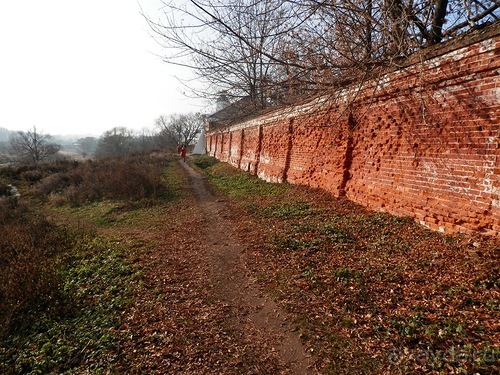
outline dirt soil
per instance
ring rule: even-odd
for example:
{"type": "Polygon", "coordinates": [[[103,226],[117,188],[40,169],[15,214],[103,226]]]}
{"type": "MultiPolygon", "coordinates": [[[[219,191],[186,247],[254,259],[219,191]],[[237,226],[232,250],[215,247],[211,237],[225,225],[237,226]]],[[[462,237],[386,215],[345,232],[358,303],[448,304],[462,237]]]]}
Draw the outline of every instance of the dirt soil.
{"type": "Polygon", "coordinates": [[[170,204],[157,219],[144,220],[146,228],[130,227],[119,234],[120,239],[138,249],[134,259],[145,270],[138,290],[137,303],[129,310],[123,312],[121,329],[123,340],[120,351],[123,372],[142,374],[237,374],[317,374],[309,349],[303,346],[297,332],[293,331],[289,318],[262,289],[257,279],[247,267],[246,250],[250,243],[246,243],[238,233],[239,217],[225,201],[209,189],[202,176],[185,163],[180,162],[190,181],[185,193],[191,198],[170,204]]]}

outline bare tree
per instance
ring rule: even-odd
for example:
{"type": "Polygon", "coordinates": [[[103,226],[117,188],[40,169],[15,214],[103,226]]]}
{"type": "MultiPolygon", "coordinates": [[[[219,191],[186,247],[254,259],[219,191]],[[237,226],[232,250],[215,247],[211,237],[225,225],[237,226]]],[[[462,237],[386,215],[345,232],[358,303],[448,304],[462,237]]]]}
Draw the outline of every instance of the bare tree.
{"type": "Polygon", "coordinates": [[[158,147],[157,138],[153,131],[147,128],[143,128],[141,131],[136,134],[135,139],[135,148],[139,154],[145,154],[153,150],[158,147]]]}
{"type": "Polygon", "coordinates": [[[179,6],[179,1],[163,1],[164,11],[157,20],[145,16],[156,38],[166,50],[165,62],[189,67],[206,86],[196,94],[213,98],[222,90],[231,98],[249,97],[256,108],[278,104],[334,88],[360,78],[373,70],[374,65],[389,64],[422,48],[452,37],[471,28],[481,26],[498,19],[499,2],[495,0],[235,0],[190,0],[179,6]]]}
{"type": "Polygon", "coordinates": [[[156,143],[160,148],[174,150],[180,143],[179,141],[180,137],[176,136],[173,131],[169,127],[169,119],[166,115],[162,115],[155,120],[155,124],[158,129],[158,133],[156,135],[156,143]]]}
{"type": "Polygon", "coordinates": [[[84,158],[88,156],[93,154],[96,150],[98,141],[95,137],[85,137],[77,140],[77,142],[76,146],[78,151],[84,158]]]}
{"type": "Polygon", "coordinates": [[[280,45],[280,35],[286,32],[286,23],[291,17],[288,6],[274,0],[249,1],[245,0],[201,1],[191,1],[189,5],[180,6],[174,1],[164,2],[166,10],[161,20],[153,21],[151,17],[146,18],[156,38],[167,50],[172,52],[165,57],[166,62],[191,68],[198,80],[205,84],[205,89],[194,93],[200,96],[216,99],[222,90],[228,97],[234,100],[248,96],[255,107],[265,107],[272,93],[272,83],[279,77],[281,72],[275,60],[279,53],[280,45]]]}
{"type": "Polygon", "coordinates": [[[191,145],[203,129],[205,118],[201,113],[190,113],[188,114],[174,114],[168,117],[161,115],[156,121],[156,126],[160,129],[160,134],[168,145],[172,147],[182,144],[191,145]]]}
{"type": "Polygon", "coordinates": [[[34,125],[33,128],[27,132],[19,131],[10,138],[10,153],[19,161],[36,164],[58,153],[60,146],[51,142],[51,135],[40,133],[34,125]]]}
{"type": "Polygon", "coordinates": [[[133,132],[124,127],[117,127],[105,132],[98,141],[97,148],[95,153],[97,157],[122,157],[128,155],[134,151],[133,144],[133,132]]]}

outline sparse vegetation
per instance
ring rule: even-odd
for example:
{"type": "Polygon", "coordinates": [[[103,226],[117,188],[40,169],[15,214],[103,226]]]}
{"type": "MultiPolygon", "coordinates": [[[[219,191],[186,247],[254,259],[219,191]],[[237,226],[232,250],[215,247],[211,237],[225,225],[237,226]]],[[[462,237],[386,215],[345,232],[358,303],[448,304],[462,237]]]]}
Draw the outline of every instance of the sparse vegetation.
{"type": "Polygon", "coordinates": [[[25,204],[19,204],[6,197],[1,197],[0,202],[0,224],[1,228],[0,245],[0,298],[2,305],[0,312],[0,337],[6,336],[12,328],[22,325],[25,321],[30,320],[30,312],[44,307],[55,308],[60,300],[58,270],[60,264],[59,257],[64,251],[66,246],[65,240],[61,233],[41,214],[31,209],[25,204]]]}
{"type": "MultiPolygon", "coordinates": [[[[17,322],[23,324],[11,327],[10,334],[3,337],[0,346],[0,370],[3,374],[68,373],[83,373],[87,371],[94,373],[111,373],[119,357],[118,339],[119,315],[131,302],[133,280],[137,277],[136,271],[124,258],[124,249],[118,244],[99,237],[80,235],[74,241],[60,260],[50,267],[50,275],[55,282],[47,282],[47,279],[39,279],[47,292],[41,295],[31,288],[23,293],[35,293],[37,300],[25,305],[26,314],[21,318],[17,314],[17,322]]],[[[9,273],[7,277],[12,278],[18,276],[26,284],[29,280],[29,276],[9,273]]],[[[26,266],[33,266],[37,261],[23,262],[26,266]]]]}
{"type": "MultiPolygon", "coordinates": [[[[207,218],[197,211],[193,193],[187,190],[188,179],[180,164],[170,160],[140,157],[86,163],[41,163],[36,167],[10,167],[0,170],[0,243],[0,295],[1,301],[0,372],[6,374],[33,373],[137,373],[194,371],[211,374],[222,369],[260,369],[257,373],[275,373],[280,367],[270,356],[262,359],[251,342],[245,342],[228,327],[227,316],[237,313],[213,296],[207,284],[207,265],[200,260],[208,244],[192,229],[205,226],[207,218]],[[114,189],[96,176],[106,176],[116,184],[147,185],[144,175],[150,177],[157,189],[131,190],[128,196],[121,185],[114,189]],[[21,190],[20,201],[8,196],[10,183],[21,190]],[[72,189],[86,199],[70,200],[67,195],[72,189]],[[105,192],[98,194],[84,194],[90,188],[105,192]]],[[[321,191],[285,184],[269,184],[207,156],[193,159],[231,207],[231,217],[243,242],[249,244],[245,254],[248,270],[288,314],[321,374],[498,373],[500,351],[497,324],[498,307],[499,247],[496,239],[447,236],[426,230],[408,219],[370,211],[343,199],[337,199],[321,191]]]]}
{"type": "Polygon", "coordinates": [[[90,163],[62,162],[10,167],[1,169],[0,198],[0,298],[2,305],[0,312],[0,372],[4,374],[35,373],[69,373],[89,371],[95,373],[112,371],[120,354],[117,345],[120,312],[131,303],[133,286],[139,272],[126,260],[127,247],[109,238],[97,234],[99,223],[72,216],[63,206],[86,204],[88,208],[87,214],[98,213],[103,199],[115,199],[114,208],[140,201],[149,204],[169,194],[161,173],[166,159],[128,158],[90,163]],[[20,201],[10,197],[6,181],[21,187],[23,197],[20,201]],[[60,207],[53,206],[55,201],[60,207]]]}
{"type": "Polygon", "coordinates": [[[159,157],[143,156],[130,156],[122,158],[101,159],[97,161],[88,160],[83,162],[67,161],[62,161],[34,166],[25,165],[6,167],[0,172],[0,176],[23,186],[30,187],[26,190],[27,194],[38,199],[47,200],[75,205],[107,199],[128,200],[138,201],[145,200],[149,201],[160,198],[168,194],[164,181],[162,181],[161,172],[165,165],[164,159],[159,157]]]}

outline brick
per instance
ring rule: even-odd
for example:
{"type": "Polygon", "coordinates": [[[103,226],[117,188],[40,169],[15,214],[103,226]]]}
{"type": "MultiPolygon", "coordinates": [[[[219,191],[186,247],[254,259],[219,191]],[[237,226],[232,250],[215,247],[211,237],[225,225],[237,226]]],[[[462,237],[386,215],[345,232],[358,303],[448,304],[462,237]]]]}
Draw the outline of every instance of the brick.
{"type": "Polygon", "coordinates": [[[500,148],[498,137],[500,108],[497,91],[500,84],[497,71],[499,64],[500,37],[496,36],[485,42],[465,47],[423,63],[429,68],[422,77],[420,65],[389,73],[380,79],[381,85],[368,81],[351,105],[352,120],[347,119],[345,108],[338,104],[332,105],[328,111],[293,113],[295,109],[290,109],[283,115],[273,113],[230,127],[207,133],[207,148],[210,154],[270,181],[303,184],[323,189],[337,195],[345,193],[348,198],[370,208],[412,217],[435,230],[470,233],[481,230],[498,235],[500,226],[500,208],[490,207],[492,201],[498,202],[499,191],[493,191],[492,186],[499,186],[500,148]],[[352,132],[348,131],[349,121],[354,121],[356,126],[352,132]],[[480,55],[480,46],[488,46],[480,55]],[[294,118],[292,127],[290,117],[294,118]]]}

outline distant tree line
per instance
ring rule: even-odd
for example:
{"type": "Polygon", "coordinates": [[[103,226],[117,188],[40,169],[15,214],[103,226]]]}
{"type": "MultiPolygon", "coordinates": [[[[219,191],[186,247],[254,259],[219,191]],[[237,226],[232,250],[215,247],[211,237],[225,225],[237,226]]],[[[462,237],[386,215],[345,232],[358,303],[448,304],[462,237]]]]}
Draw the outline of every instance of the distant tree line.
{"type": "Polygon", "coordinates": [[[192,0],[188,1],[164,0],[159,14],[144,16],[157,40],[164,47],[166,63],[189,67],[196,77],[194,81],[205,84],[200,88],[191,87],[193,94],[216,99],[222,91],[233,102],[240,98],[249,98],[254,107],[260,108],[292,102],[310,95],[327,92],[375,73],[378,66],[397,65],[405,57],[422,49],[452,38],[471,29],[483,27],[498,20],[500,2],[495,0],[231,0],[192,0]]]}
{"type": "Polygon", "coordinates": [[[204,126],[205,117],[199,113],[192,113],[188,114],[174,114],[169,116],[161,115],[155,122],[155,130],[143,130],[138,132],[122,127],[115,127],[103,133],[101,137],[84,137],[77,140],[70,145],[62,146],[56,142],[52,136],[38,130],[35,126],[27,131],[9,131],[0,127],[0,163],[15,162],[34,164],[41,162],[65,158],[62,150],[71,150],[72,155],[77,154],[83,158],[93,157],[97,158],[114,157],[122,157],[133,154],[144,154],[156,150],[175,150],[177,145],[184,144],[189,147],[196,141],[204,126]]]}
{"type": "Polygon", "coordinates": [[[192,113],[188,114],[173,114],[169,116],[162,115],[157,118],[155,122],[155,131],[142,130],[139,134],[123,127],[116,127],[104,133],[97,141],[95,152],[95,157],[107,157],[124,156],[132,154],[140,154],[149,152],[153,150],[174,150],[179,145],[184,144],[189,147],[196,141],[204,126],[205,117],[200,113],[192,113]]]}

